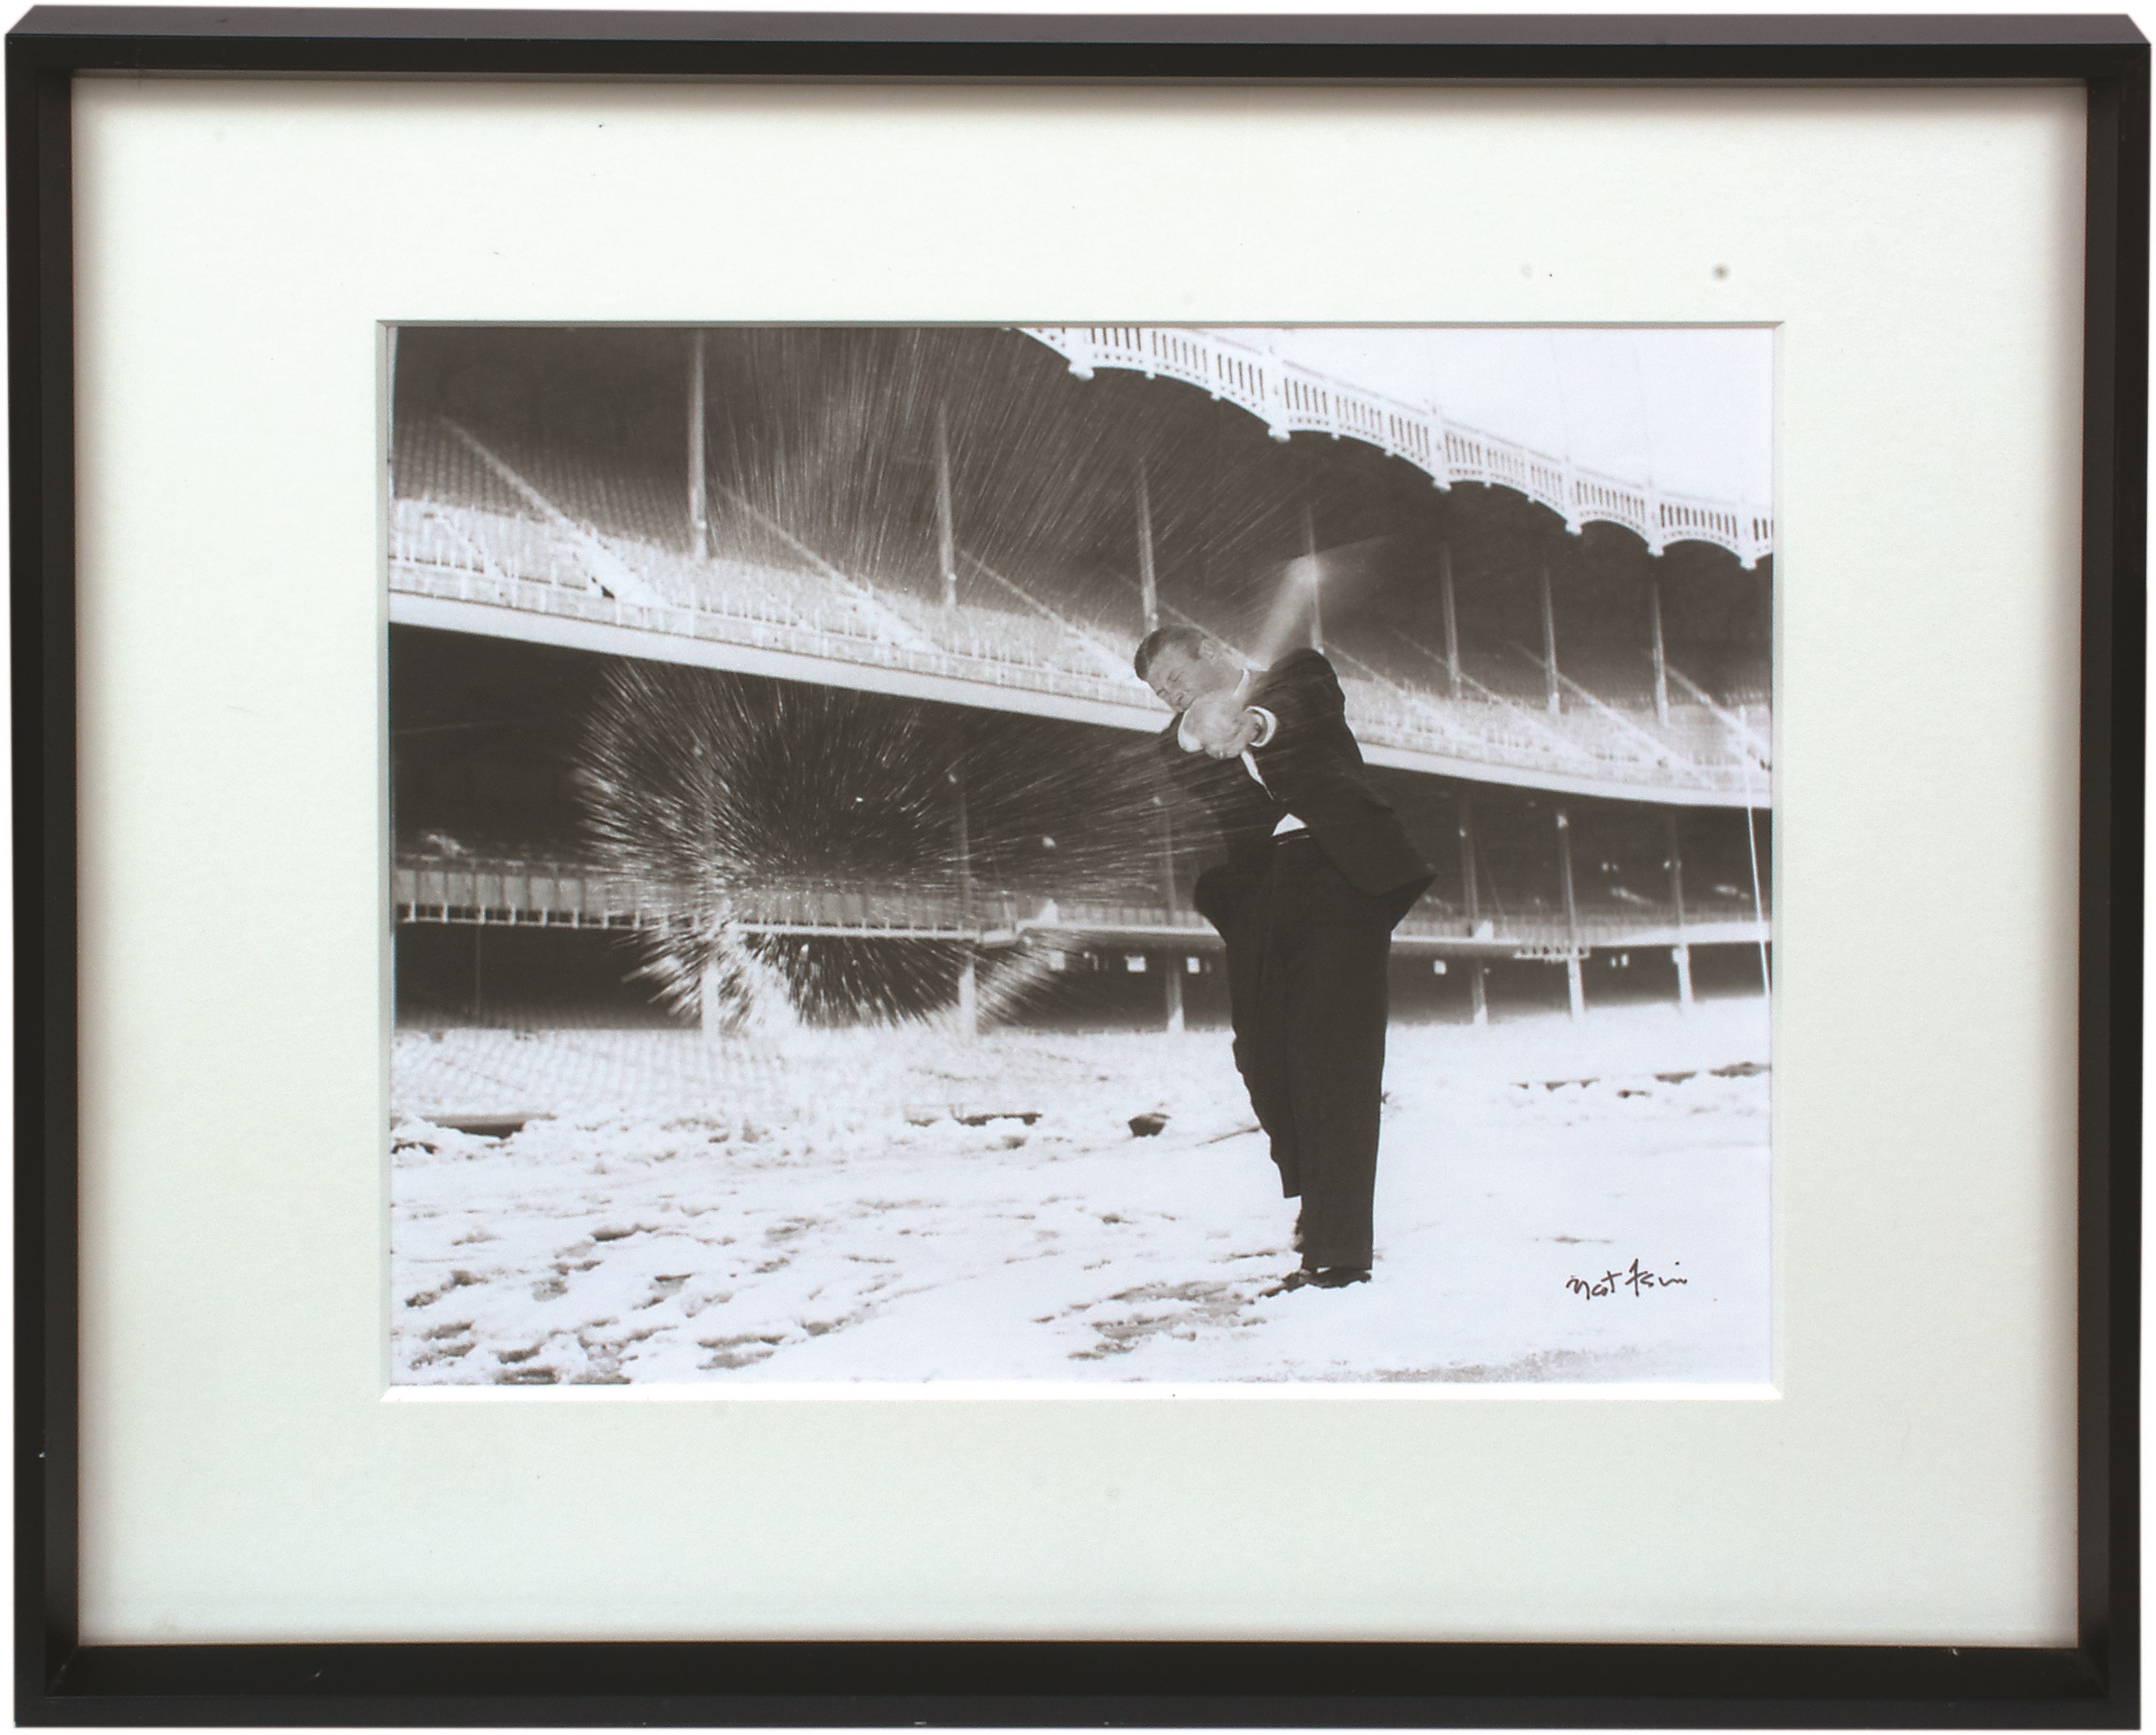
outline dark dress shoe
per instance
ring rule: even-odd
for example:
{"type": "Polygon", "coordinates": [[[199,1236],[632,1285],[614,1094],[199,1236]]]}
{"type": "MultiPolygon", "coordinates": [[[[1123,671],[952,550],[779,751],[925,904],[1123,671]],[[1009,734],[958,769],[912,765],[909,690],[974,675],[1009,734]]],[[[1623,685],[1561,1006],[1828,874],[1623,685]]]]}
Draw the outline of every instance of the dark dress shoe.
{"type": "Polygon", "coordinates": [[[1260,1292],[1262,1297],[1268,1297],[1306,1287],[1338,1288],[1369,1281],[1371,1274],[1368,1267],[1332,1266],[1321,1268],[1301,1268],[1290,1274],[1278,1284],[1260,1292]]]}

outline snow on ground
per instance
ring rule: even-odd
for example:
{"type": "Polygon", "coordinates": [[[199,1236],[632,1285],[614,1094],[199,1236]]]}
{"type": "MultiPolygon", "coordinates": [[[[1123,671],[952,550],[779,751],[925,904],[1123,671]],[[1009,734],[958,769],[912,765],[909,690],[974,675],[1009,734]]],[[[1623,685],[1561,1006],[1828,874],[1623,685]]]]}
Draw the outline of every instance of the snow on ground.
{"type": "Polygon", "coordinates": [[[1060,1381],[1763,1381],[1768,1378],[1768,1090],[1766,1009],[1752,1001],[1513,1023],[1398,1027],[1390,1034],[1373,1281],[1343,1291],[1260,1294],[1293,1266],[1292,1221],[1221,1034],[998,1032],[965,1045],[933,1029],[814,1032],[707,1043],[694,1031],[400,1031],[393,1046],[392,1312],[395,1379],[413,1383],[1060,1381]],[[501,1140],[447,1130],[435,1122],[504,1111],[541,1116],[501,1140]],[[1148,1110],[1169,1116],[1158,1137],[1133,1137],[1128,1119],[1148,1110]]]}

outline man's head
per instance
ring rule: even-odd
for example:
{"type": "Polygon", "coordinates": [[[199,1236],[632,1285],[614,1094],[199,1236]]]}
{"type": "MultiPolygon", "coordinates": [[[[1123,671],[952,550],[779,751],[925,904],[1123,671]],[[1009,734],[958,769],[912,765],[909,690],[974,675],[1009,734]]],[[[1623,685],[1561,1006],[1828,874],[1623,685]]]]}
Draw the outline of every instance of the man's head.
{"type": "Polygon", "coordinates": [[[1178,624],[1156,629],[1140,644],[1134,661],[1136,672],[1173,711],[1183,712],[1204,695],[1233,687],[1245,672],[1232,654],[1193,627],[1178,624]]]}

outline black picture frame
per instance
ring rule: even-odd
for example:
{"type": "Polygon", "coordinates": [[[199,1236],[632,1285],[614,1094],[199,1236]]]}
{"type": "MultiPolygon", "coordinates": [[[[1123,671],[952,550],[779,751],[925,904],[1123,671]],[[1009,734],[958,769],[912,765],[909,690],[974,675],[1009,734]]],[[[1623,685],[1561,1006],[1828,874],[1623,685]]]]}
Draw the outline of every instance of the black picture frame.
{"type": "Polygon", "coordinates": [[[1303,1726],[2134,1727],[2139,1722],[2138,1404],[2149,46],[2123,17],[1068,18],[37,8],[9,34],[6,48],[16,902],[16,1715],[23,1724],[1077,1724],[1303,1726]],[[2087,90],[2079,1060],[2078,1640],[2071,1649],[1802,1645],[1003,1642],[177,1645],[87,1646],[78,1635],[77,1036],[70,80],[90,72],[885,79],[2075,81],[2087,90]]]}

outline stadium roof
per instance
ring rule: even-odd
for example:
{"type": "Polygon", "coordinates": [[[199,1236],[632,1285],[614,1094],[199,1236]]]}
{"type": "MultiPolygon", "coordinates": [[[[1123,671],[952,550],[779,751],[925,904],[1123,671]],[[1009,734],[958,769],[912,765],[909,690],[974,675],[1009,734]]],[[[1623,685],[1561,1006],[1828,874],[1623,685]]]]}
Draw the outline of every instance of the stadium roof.
{"type": "Polygon", "coordinates": [[[1409,330],[1376,327],[1224,331],[1221,335],[1272,343],[1282,357],[1435,410],[1460,423],[1638,484],[1655,484],[1671,491],[1764,504],[1772,495],[1772,332],[1763,327],[1438,327],[1409,330]]]}
{"type": "Polygon", "coordinates": [[[1772,547],[1772,333],[1757,328],[1025,327],[1086,379],[1104,367],[1184,380],[1264,419],[1276,440],[1305,429],[1358,439],[1405,459],[1447,488],[1460,480],[1512,486],[1558,512],[1573,531],[1595,519],[1625,524],[1656,549],[1691,536],[1722,544],[1749,567],[1772,547]]]}

